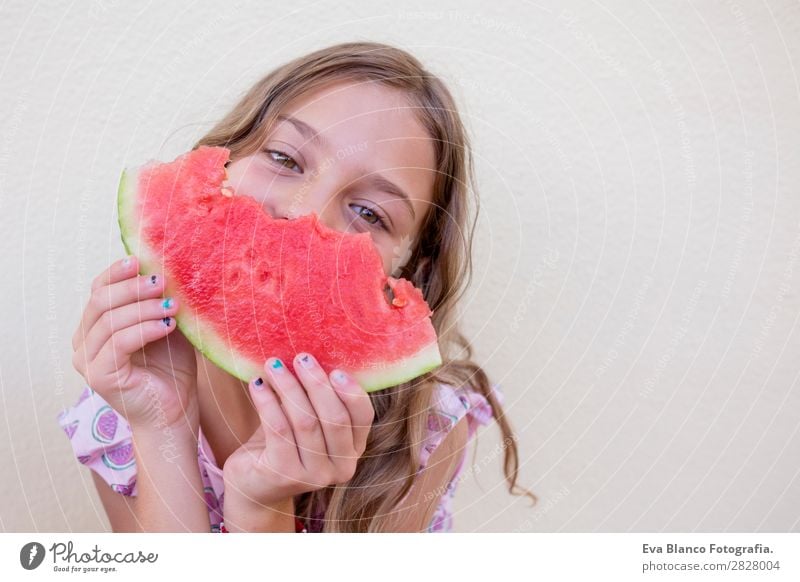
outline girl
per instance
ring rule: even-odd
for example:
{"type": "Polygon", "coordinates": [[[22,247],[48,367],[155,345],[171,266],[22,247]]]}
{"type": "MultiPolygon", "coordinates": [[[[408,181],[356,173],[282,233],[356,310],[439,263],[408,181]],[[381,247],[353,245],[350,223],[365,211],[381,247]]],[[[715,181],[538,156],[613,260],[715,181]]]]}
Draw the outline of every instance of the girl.
{"type": "Polygon", "coordinates": [[[468,222],[468,197],[473,178],[468,139],[452,97],[444,84],[408,53],[386,45],[366,42],[335,45],[289,62],[257,82],[225,118],[196,144],[230,148],[229,180],[237,193],[255,197],[272,216],[288,219],[314,210],[329,227],[352,232],[370,232],[387,274],[411,280],[423,293],[431,308],[444,362],[442,367],[415,380],[369,394],[342,371],[320,369],[312,354],[298,354],[291,368],[272,357],[265,364],[263,376],[246,385],[209,362],[174,330],[173,316],[181,307],[171,298],[162,298],[163,274],[139,275],[135,256],[113,264],[93,282],[91,296],[73,340],[73,363],[88,384],[77,404],[58,416],[80,461],[89,466],[114,531],[323,531],[327,532],[450,531],[451,501],[464,464],[467,446],[478,426],[495,417],[503,434],[504,471],[510,492],[537,497],[516,485],[518,460],[515,438],[501,407],[501,394],[472,359],[471,344],[458,332],[456,305],[471,277],[471,238],[475,222],[468,222]]]}

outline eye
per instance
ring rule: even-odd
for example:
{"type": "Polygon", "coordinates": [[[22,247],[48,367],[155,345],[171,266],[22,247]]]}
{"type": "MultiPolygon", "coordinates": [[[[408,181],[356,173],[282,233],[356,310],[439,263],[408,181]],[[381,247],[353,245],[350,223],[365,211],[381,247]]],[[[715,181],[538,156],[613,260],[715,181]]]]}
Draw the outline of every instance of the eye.
{"type": "Polygon", "coordinates": [[[283,152],[275,150],[264,150],[271,159],[282,166],[294,171],[293,167],[300,171],[298,173],[302,174],[303,172],[299,165],[295,161],[295,160],[283,152]]]}
{"type": "Polygon", "coordinates": [[[356,213],[362,217],[368,224],[377,226],[379,228],[388,231],[386,220],[382,217],[378,211],[369,207],[356,204],[351,204],[350,207],[356,209],[356,213]]]}

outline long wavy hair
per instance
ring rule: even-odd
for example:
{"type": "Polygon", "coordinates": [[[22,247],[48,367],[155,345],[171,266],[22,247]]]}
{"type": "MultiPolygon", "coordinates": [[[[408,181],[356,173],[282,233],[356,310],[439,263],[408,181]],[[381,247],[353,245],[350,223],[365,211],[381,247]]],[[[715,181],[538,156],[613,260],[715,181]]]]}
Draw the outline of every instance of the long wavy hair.
{"type": "Polygon", "coordinates": [[[504,462],[503,467],[509,493],[529,496],[536,504],[537,496],[517,485],[519,460],[516,438],[484,370],[473,361],[473,348],[458,328],[457,304],[472,279],[472,242],[479,209],[469,140],[452,95],[442,81],[425,69],[417,59],[405,51],[382,43],[356,42],[330,46],[283,64],[254,84],[229,113],[195,144],[230,148],[232,160],[249,155],[261,147],[281,112],[295,99],[334,81],[377,82],[405,93],[413,104],[414,112],[434,143],[437,164],[432,203],[404,267],[392,275],[406,278],[419,287],[433,312],[432,323],[437,332],[444,365],[414,380],[371,393],[375,416],[364,455],[360,459],[351,481],[295,496],[296,515],[305,519],[311,531],[340,532],[384,532],[398,504],[412,488],[420,462],[420,447],[426,435],[427,416],[436,383],[470,387],[487,398],[503,437],[504,462]]]}

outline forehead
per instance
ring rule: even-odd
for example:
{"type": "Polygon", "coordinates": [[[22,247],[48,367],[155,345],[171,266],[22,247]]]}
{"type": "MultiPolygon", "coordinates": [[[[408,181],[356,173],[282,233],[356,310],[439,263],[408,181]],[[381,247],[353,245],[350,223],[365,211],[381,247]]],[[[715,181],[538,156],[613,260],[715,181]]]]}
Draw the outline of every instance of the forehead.
{"type": "MultiPolygon", "coordinates": [[[[328,145],[328,155],[339,161],[348,160],[368,172],[393,173],[415,183],[417,190],[427,177],[431,189],[435,170],[435,152],[432,138],[418,120],[415,107],[407,96],[400,91],[375,82],[361,81],[341,81],[326,85],[296,99],[281,111],[281,115],[294,117],[313,127],[328,145]]],[[[278,123],[281,132],[295,132],[290,123],[278,123]]]]}

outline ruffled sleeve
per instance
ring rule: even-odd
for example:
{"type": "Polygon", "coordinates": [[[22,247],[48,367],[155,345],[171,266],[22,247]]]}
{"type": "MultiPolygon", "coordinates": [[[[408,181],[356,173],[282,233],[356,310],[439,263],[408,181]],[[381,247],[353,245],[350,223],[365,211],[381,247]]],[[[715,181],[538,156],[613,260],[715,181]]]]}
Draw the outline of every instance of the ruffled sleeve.
{"type": "MultiPolygon", "coordinates": [[[[468,442],[472,440],[479,426],[489,424],[493,417],[492,406],[484,395],[466,387],[457,387],[441,384],[436,388],[428,418],[427,434],[420,452],[420,465],[418,473],[425,469],[433,453],[437,449],[460,420],[467,417],[468,442]]],[[[466,447],[453,475],[443,491],[426,530],[428,532],[450,532],[453,528],[453,502],[457,484],[461,480],[467,452],[466,447]]],[[[505,401],[498,385],[492,385],[491,389],[494,396],[501,405],[505,401]]]]}
{"type": "MultiPolygon", "coordinates": [[[[420,470],[424,469],[433,453],[443,441],[452,428],[463,418],[467,416],[468,440],[472,439],[479,426],[489,424],[493,417],[493,410],[487,398],[482,394],[467,387],[455,387],[444,384],[438,384],[434,392],[433,400],[428,417],[427,435],[420,452],[420,470]]],[[[491,389],[496,399],[502,404],[504,400],[503,394],[497,385],[492,385],[491,389]]]]}
{"type": "Polygon", "coordinates": [[[120,415],[100,396],[86,385],[75,405],[62,411],[57,418],[59,424],[69,439],[75,455],[79,462],[97,473],[118,493],[129,496],[136,496],[136,468],[130,427],[125,418],[120,415]]]}

